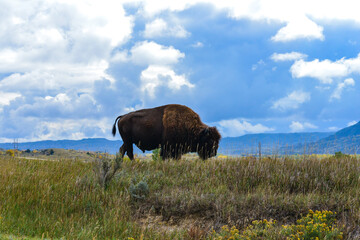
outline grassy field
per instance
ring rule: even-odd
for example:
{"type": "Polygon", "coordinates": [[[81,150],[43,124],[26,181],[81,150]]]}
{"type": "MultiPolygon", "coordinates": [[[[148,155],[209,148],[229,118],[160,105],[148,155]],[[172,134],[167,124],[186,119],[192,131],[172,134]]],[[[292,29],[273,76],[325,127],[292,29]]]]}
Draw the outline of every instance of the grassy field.
{"type": "MultiPolygon", "coordinates": [[[[93,169],[96,164],[78,159],[61,159],[57,161],[34,160],[0,156],[0,239],[122,239],[198,239],[212,238],[211,233],[222,231],[224,224],[241,232],[247,229],[257,220],[276,220],[273,232],[279,232],[283,225],[295,224],[311,210],[326,210],[334,212],[336,223],[333,227],[342,230],[344,239],[359,239],[360,233],[360,160],[355,157],[343,156],[314,156],[264,157],[260,159],[252,157],[231,158],[223,157],[203,161],[189,157],[179,161],[155,161],[151,158],[132,161],[124,160],[106,190],[99,185],[93,169]]],[[[272,234],[272,239],[285,239],[284,235],[272,234]]],[[[256,237],[248,239],[269,239],[256,237]]]]}

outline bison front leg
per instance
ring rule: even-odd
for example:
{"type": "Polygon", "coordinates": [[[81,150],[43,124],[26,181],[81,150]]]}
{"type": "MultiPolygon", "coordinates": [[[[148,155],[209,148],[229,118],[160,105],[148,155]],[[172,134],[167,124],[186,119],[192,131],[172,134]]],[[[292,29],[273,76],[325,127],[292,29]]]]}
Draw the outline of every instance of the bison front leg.
{"type": "Polygon", "coordinates": [[[160,157],[164,160],[169,159],[171,157],[171,153],[168,151],[167,147],[163,145],[162,147],[161,145],[160,152],[160,157]]]}
{"type": "Polygon", "coordinates": [[[180,152],[175,151],[172,155],[172,158],[176,160],[180,160],[182,155],[180,152]]]}
{"type": "Polygon", "coordinates": [[[171,154],[171,158],[176,159],[174,160],[179,160],[181,157],[181,150],[180,146],[177,145],[172,149],[171,154]]]}

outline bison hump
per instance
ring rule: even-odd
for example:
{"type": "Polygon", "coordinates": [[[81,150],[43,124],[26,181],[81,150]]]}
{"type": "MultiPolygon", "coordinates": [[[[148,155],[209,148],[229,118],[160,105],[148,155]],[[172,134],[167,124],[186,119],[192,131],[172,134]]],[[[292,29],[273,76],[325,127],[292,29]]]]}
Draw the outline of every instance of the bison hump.
{"type": "Polygon", "coordinates": [[[203,125],[200,119],[199,115],[189,108],[185,106],[179,105],[171,105],[164,108],[163,122],[163,126],[165,131],[165,135],[170,138],[177,137],[191,137],[191,135],[197,135],[199,130],[203,125]]]}

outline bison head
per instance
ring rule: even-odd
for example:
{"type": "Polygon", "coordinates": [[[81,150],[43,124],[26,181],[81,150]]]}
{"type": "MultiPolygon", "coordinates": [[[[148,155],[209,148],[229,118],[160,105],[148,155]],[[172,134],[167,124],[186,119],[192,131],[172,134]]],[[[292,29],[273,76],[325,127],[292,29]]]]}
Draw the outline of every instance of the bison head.
{"type": "Polygon", "coordinates": [[[200,132],[199,141],[198,153],[200,157],[201,158],[205,160],[206,159],[210,157],[216,156],[219,143],[221,136],[216,127],[206,127],[200,132]]]}

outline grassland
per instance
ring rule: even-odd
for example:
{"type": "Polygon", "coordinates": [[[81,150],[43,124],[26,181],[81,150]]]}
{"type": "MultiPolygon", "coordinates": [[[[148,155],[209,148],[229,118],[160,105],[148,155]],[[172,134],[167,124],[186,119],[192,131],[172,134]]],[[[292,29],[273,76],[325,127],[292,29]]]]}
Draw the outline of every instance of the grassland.
{"type": "Polygon", "coordinates": [[[106,190],[99,185],[93,170],[94,164],[80,159],[59,159],[55,161],[41,161],[3,156],[0,157],[0,238],[9,239],[13,236],[29,238],[76,239],[127,239],[131,236],[135,239],[195,239],[206,238],[213,227],[217,231],[224,225],[234,226],[238,229],[245,229],[253,220],[276,219],[278,225],[292,224],[311,210],[327,210],[335,212],[338,226],[343,231],[345,239],[357,239],[360,235],[360,167],[360,160],[350,156],[304,156],[264,157],[260,159],[252,157],[230,158],[224,157],[202,161],[198,159],[185,158],[179,161],[155,161],[150,158],[132,161],[124,160],[120,168],[106,190]],[[140,198],[134,196],[133,189],[137,187],[139,182],[145,183],[150,193],[140,198]]]}

